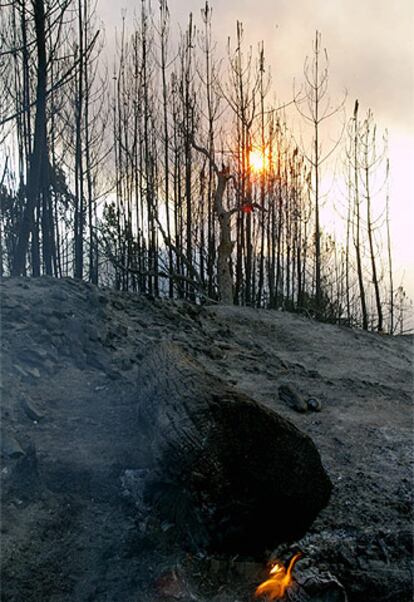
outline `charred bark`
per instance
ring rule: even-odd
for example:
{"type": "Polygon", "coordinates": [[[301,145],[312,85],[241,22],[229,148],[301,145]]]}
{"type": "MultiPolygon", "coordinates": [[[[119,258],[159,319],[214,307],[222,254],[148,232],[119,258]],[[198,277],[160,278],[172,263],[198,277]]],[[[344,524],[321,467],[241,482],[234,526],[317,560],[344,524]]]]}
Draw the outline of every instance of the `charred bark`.
{"type": "Polygon", "coordinates": [[[279,543],[299,538],[305,533],[319,512],[328,502],[332,485],[322,466],[319,454],[311,439],[279,415],[213,377],[174,346],[166,344],[150,353],[142,369],[138,408],[140,437],[138,445],[151,475],[146,482],[145,499],[159,510],[163,518],[175,524],[184,544],[215,551],[254,554],[260,554],[279,543]]]}

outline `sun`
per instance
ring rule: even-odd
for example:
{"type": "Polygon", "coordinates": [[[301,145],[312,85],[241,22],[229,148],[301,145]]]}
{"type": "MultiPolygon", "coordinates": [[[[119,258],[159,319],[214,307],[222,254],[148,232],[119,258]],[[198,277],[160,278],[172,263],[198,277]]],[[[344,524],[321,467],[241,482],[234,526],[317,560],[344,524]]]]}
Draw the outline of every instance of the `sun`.
{"type": "Polygon", "coordinates": [[[250,153],[249,157],[249,161],[251,169],[256,172],[259,172],[264,170],[266,166],[266,158],[264,154],[259,150],[252,150],[250,153]]]}

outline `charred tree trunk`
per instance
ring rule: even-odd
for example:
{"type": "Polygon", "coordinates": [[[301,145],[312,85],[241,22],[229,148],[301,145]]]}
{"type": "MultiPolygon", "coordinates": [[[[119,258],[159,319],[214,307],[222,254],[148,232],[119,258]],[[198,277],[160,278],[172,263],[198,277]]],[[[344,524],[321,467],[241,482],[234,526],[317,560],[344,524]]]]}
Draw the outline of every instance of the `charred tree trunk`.
{"type": "Polygon", "coordinates": [[[219,298],[221,303],[225,305],[233,305],[233,288],[231,271],[230,266],[231,256],[233,248],[233,244],[231,240],[231,218],[233,211],[224,210],[223,199],[229,177],[228,172],[224,170],[217,173],[218,181],[215,197],[215,211],[218,217],[220,228],[220,240],[218,250],[218,258],[217,262],[219,298]]]}
{"type": "Polygon", "coordinates": [[[184,542],[198,548],[239,553],[259,554],[279,543],[302,537],[320,511],[328,502],[331,490],[331,483],[322,466],[318,452],[310,438],[277,414],[208,374],[202,367],[186,357],[178,347],[165,344],[149,353],[141,372],[138,408],[140,438],[137,442],[139,453],[149,469],[144,488],[144,498],[165,518],[174,523],[184,542]]]}
{"type": "Polygon", "coordinates": [[[224,167],[220,171],[209,151],[197,144],[192,139],[192,144],[195,149],[207,157],[210,165],[217,177],[217,186],[214,198],[214,212],[218,219],[220,228],[219,243],[217,254],[218,287],[219,299],[220,303],[224,305],[233,305],[233,285],[231,271],[231,257],[233,249],[233,243],[231,240],[231,216],[239,209],[235,208],[228,210],[225,209],[223,201],[228,182],[232,177],[229,173],[228,168],[224,167]]]}
{"type": "Polygon", "coordinates": [[[357,269],[362,318],[363,329],[368,331],[368,314],[362,264],[361,233],[360,199],[359,190],[359,172],[358,149],[358,111],[359,105],[358,100],[356,100],[354,110],[354,180],[355,178],[354,191],[354,243],[357,265],[357,269]]]}
{"type": "MultiPolygon", "coordinates": [[[[26,266],[26,257],[30,233],[34,234],[37,227],[35,223],[35,210],[38,205],[47,167],[48,157],[46,123],[46,94],[47,70],[45,19],[45,10],[43,0],[35,0],[34,5],[34,16],[36,36],[37,58],[36,116],[33,149],[30,160],[27,188],[27,202],[25,206],[14,257],[12,274],[16,276],[24,274],[26,266]]],[[[39,252],[37,237],[35,235],[32,244],[37,247],[35,252],[39,252]]],[[[33,275],[40,275],[40,266],[35,266],[33,275]]]]}

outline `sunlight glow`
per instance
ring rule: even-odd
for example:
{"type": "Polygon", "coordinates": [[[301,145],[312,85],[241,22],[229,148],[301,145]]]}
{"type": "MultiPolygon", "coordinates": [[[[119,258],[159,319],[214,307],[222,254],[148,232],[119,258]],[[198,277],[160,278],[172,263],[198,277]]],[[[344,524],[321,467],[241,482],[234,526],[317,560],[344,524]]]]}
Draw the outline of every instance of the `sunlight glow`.
{"type": "Polygon", "coordinates": [[[252,171],[257,172],[261,172],[266,168],[267,160],[265,155],[262,151],[258,150],[251,150],[249,157],[249,161],[252,171]]]}

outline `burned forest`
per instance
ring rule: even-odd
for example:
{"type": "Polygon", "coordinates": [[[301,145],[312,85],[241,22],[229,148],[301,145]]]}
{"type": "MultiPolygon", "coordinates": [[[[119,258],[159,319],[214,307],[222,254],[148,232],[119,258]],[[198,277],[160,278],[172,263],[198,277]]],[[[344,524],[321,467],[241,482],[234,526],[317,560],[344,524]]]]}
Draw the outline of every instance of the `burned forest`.
{"type": "MultiPolygon", "coordinates": [[[[251,43],[250,24],[237,19],[221,45],[225,8],[192,0],[125,2],[111,8],[105,0],[0,0],[0,203],[1,431],[0,598],[2,602],[269,602],[411,602],[413,594],[413,313],[397,245],[403,244],[394,197],[400,170],[393,176],[393,138],[360,87],[354,96],[345,77],[339,81],[320,30],[308,30],[308,46],[288,91],[278,84],[283,64],[268,41],[251,43]],[[188,17],[178,23],[174,13],[185,7],[188,17]]],[[[286,63],[299,54],[286,46],[286,63]]],[[[277,8],[262,7],[271,20],[277,8]]]]}

